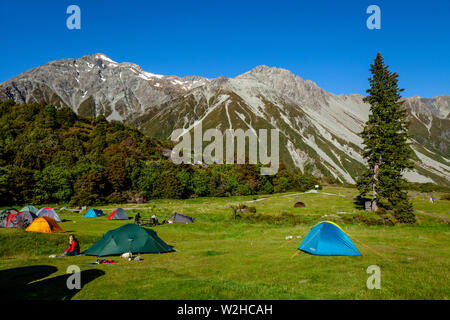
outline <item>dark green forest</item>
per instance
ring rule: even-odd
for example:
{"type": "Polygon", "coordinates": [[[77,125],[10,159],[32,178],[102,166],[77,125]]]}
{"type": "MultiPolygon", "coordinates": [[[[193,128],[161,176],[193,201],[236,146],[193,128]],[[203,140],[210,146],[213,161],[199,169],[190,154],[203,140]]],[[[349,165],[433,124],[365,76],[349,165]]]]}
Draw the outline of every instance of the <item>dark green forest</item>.
{"type": "Polygon", "coordinates": [[[264,194],[294,190],[304,191],[319,183],[315,177],[288,170],[282,164],[276,176],[260,176],[258,165],[211,165],[207,166],[175,165],[164,154],[173,147],[173,143],[146,136],[138,130],[117,121],[107,121],[103,115],[93,118],[78,116],[68,107],[56,108],[50,105],[40,104],[15,105],[13,101],[0,102],[0,205],[24,204],[65,203],[76,205],[90,205],[106,203],[120,203],[130,201],[139,196],[147,200],[158,198],[188,198],[202,196],[220,196],[264,194]]]}

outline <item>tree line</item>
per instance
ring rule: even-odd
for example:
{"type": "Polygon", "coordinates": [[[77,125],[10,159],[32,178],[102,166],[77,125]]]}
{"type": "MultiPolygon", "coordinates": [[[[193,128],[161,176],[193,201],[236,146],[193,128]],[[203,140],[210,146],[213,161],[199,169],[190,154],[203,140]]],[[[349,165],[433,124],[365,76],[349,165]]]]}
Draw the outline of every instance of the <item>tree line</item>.
{"type": "Polygon", "coordinates": [[[57,108],[51,105],[41,104],[33,104],[15,105],[13,101],[0,102],[0,205],[58,203],[69,203],[73,205],[91,205],[105,203],[119,203],[133,200],[137,196],[147,199],[162,198],[186,198],[204,196],[222,197],[226,196],[264,194],[294,190],[302,191],[314,187],[318,182],[315,177],[290,170],[282,165],[275,176],[263,176],[259,174],[260,165],[175,165],[163,154],[173,147],[173,143],[146,136],[138,130],[117,121],[108,121],[103,115],[93,118],[79,116],[68,107],[57,108]]]}

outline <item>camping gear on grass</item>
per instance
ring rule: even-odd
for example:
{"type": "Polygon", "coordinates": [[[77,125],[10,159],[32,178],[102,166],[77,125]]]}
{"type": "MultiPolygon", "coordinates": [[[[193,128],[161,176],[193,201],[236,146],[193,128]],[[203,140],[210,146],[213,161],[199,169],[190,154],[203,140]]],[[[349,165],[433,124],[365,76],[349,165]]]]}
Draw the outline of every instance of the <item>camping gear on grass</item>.
{"type": "Polygon", "coordinates": [[[107,218],[107,219],[112,220],[128,220],[128,217],[124,209],[120,208],[116,208],[107,218]]]}
{"type": "Polygon", "coordinates": [[[150,229],[143,228],[135,224],[127,224],[115,229],[107,232],[103,237],[83,253],[86,255],[102,256],[119,255],[129,252],[134,253],[162,253],[176,251],[171,247],[158,237],[156,232],[150,229]]]}
{"type": "Polygon", "coordinates": [[[132,253],[130,252],[125,252],[127,253],[123,253],[121,256],[122,258],[127,259],[131,259],[132,257],[132,253]]]}
{"type": "Polygon", "coordinates": [[[9,214],[7,218],[6,219],[6,227],[10,228],[25,229],[33,222],[36,217],[35,215],[28,211],[21,211],[21,212],[9,214]]]}
{"type": "Polygon", "coordinates": [[[35,215],[36,215],[38,210],[37,209],[37,208],[31,205],[29,205],[24,207],[19,211],[27,211],[35,215]]]}
{"type": "Polygon", "coordinates": [[[360,252],[349,238],[338,225],[330,221],[324,221],[313,227],[304,239],[298,248],[300,250],[315,255],[354,255],[361,256],[360,252]]]}
{"type": "Polygon", "coordinates": [[[109,259],[103,259],[99,260],[99,259],[95,261],[97,262],[89,263],[90,265],[99,264],[107,264],[116,263],[116,261],[109,259]]]}
{"type": "Polygon", "coordinates": [[[168,221],[170,223],[192,223],[194,220],[194,218],[187,216],[184,215],[177,212],[176,211],[168,221]]]}
{"type": "Polygon", "coordinates": [[[36,213],[37,218],[38,217],[49,217],[53,219],[57,222],[62,222],[60,218],[57,214],[53,208],[49,207],[45,207],[41,209],[36,213]]]}
{"type": "Polygon", "coordinates": [[[102,210],[96,209],[91,208],[90,210],[89,208],[89,210],[84,217],[97,217],[102,216],[104,215],[102,210]]]}
{"type": "Polygon", "coordinates": [[[39,217],[34,220],[26,229],[26,231],[32,231],[37,232],[50,233],[65,232],[58,224],[55,219],[45,216],[41,217],[39,217]]]}
{"type": "Polygon", "coordinates": [[[299,202],[295,203],[294,207],[305,207],[306,205],[302,202],[299,202]]]}

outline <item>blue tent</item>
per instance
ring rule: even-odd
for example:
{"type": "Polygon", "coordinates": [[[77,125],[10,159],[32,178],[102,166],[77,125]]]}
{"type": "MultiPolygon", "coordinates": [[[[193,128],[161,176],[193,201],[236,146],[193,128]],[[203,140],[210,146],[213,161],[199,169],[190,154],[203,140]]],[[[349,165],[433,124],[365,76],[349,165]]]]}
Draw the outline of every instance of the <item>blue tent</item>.
{"type": "Polygon", "coordinates": [[[298,248],[300,250],[315,255],[354,255],[361,256],[359,251],[350,239],[337,224],[329,221],[324,221],[313,227],[304,239],[298,248]]]}
{"type": "Polygon", "coordinates": [[[96,209],[91,208],[90,210],[89,208],[89,210],[84,217],[97,217],[102,216],[104,215],[102,210],[96,209]]]}

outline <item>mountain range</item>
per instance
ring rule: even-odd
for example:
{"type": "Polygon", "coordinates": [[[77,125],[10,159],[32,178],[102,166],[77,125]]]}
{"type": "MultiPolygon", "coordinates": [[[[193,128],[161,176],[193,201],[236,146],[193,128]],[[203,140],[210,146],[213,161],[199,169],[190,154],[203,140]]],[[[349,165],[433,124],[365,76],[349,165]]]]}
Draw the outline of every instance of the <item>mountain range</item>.
{"type": "MultiPolygon", "coordinates": [[[[362,139],[359,134],[368,118],[370,106],[362,101],[363,96],[358,94],[338,95],[325,91],[312,81],[303,79],[284,69],[265,66],[259,66],[234,78],[220,77],[213,79],[195,76],[182,77],[161,75],[143,71],[140,66],[129,62],[117,63],[103,54],[94,54],[75,59],[62,59],[34,68],[0,84],[0,100],[14,100],[17,104],[43,102],[58,106],[68,105],[81,116],[96,116],[103,114],[110,120],[122,121],[140,128],[144,133],[163,139],[169,139],[173,130],[183,128],[188,131],[201,122],[204,130],[209,128],[254,130],[275,128],[280,130],[280,160],[287,165],[318,176],[325,176],[353,184],[364,165],[362,155],[362,139]]],[[[450,95],[441,95],[432,98],[408,97],[403,105],[407,112],[415,165],[415,170],[405,173],[405,177],[411,182],[430,182],[450,186],[450,95]]]]}

